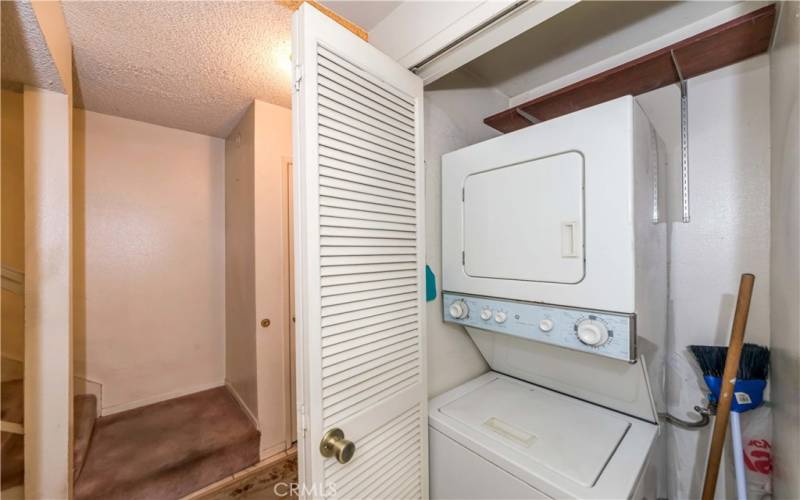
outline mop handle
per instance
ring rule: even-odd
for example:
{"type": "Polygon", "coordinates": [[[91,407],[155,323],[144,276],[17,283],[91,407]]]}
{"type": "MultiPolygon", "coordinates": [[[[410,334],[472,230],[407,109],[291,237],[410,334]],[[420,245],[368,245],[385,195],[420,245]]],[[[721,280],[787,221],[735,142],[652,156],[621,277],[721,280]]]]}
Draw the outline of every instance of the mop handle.
{"type": "Polygon", "coordinates": [[[740,413],[732,411],[730,415],[731,438],[733,451],[736,481],[737,500],[747,500],[746,475],[744,460],[744,453],[742,443],[742,435],[740,419],[740,413]]]}
{"type": "Polygon", "coordinates": [[[730,340],[727,352],[716,416],[713,431],[702,496],[702,500],[713,500],[714,496],[730,413],[735,382],[743,346],[744,336],[755,277],[751,274],[743,274],[741,277],[737,301],[730,340]]]}

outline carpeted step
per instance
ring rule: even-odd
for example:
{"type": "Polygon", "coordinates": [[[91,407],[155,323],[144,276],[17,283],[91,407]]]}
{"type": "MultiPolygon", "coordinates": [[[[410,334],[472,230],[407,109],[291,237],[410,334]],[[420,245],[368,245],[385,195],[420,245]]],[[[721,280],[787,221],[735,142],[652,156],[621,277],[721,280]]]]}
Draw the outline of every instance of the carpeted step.
{"type": "Polygon", "coordinates": [[[75,396],[73,406],[73,430],[74,434],[73,457],[73,478],[77,479],[80,476],[90,444],[94,427],[97,419],[97,399],[95,395],[86,394],[75,396]]]}
{"type": "Polygon", "coordinates": [[[225,386],[201,392],[97,419],[82,471],[76,483],[74,495],[77,500],[101,499],[152,500],[177,499],[256,463],[259,458],[259,433],[225,386]]]}
{"type": "MultiPolygon", "coordinates": [[[[0,435],[0,462],[1,466],[0,479],[0,486],[3,490],[24,484],[24,439],[23,435],[3,431],[0,435]]],[[[24,387],[22,379],[3,381],[0,390],[1,397],[0,406],[0,418],[4,421],[24,425],[24,387]]]]}

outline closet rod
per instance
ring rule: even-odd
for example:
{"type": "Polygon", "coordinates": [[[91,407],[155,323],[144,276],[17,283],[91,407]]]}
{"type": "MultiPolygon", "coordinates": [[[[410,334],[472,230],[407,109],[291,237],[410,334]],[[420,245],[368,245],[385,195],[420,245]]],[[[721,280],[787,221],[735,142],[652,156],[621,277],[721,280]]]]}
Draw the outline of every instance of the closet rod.
{"type": "Polygon", "coordinates": [[[448,44],[409,68],[410,71],[416,74],[425,66],[446,53],[497,22],[506,17],[521,7],[529,3],[529,0],[523,0],[515,3],[456,39],[448,44]]]}

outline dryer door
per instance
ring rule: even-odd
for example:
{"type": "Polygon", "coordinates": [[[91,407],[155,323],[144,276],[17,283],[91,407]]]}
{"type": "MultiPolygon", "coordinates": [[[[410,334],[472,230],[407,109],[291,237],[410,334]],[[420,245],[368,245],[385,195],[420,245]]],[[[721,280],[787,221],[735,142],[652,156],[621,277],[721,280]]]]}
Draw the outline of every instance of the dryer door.
{"type": "Polygon", "coordinates": [[[467,176],[463,185],[464,229],[463,255],[464,271],[470,277],[573,284],[580,282],[585,275],[584,252],[584,158],[578,151],[569,151],[558,154],[478,172],[467,176]]]}

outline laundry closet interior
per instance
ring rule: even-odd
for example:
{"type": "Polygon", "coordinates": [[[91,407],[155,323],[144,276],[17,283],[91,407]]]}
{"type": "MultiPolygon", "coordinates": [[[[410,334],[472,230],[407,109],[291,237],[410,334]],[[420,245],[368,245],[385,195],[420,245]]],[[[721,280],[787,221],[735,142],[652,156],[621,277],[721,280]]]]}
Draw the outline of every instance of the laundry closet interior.
{"type": "MultiPolygon", "coordinates": [[[[799,496],[800,411],[795,397],[800,383],[798,161],[798,5],[791,2],[369,2],[12,2],[2,3],[3,496],[18,498],[220,498],[226,494],[283,496],[293,483],[299,497],[372,498],[699,498],[714,424],[703,375],[687,346],[728,344],[741,274],[756,275],[745,340],[772,349],[767,404],[741,415],[746,442],[764,443],[767,455],[748,477],[749,498],[799,496]]],[[[736,473],[726,442],[715,498],[736,497],[736,473]]]]}

